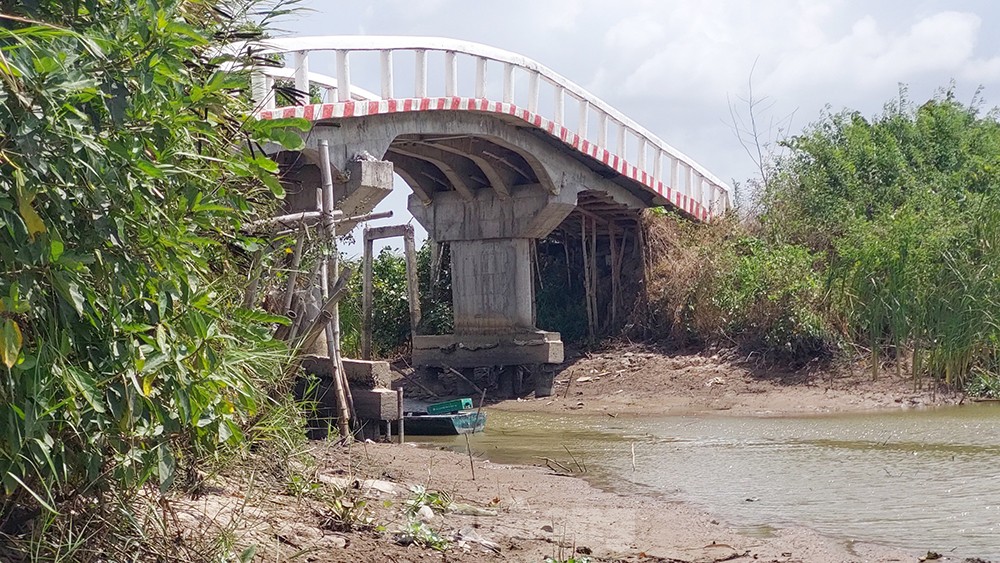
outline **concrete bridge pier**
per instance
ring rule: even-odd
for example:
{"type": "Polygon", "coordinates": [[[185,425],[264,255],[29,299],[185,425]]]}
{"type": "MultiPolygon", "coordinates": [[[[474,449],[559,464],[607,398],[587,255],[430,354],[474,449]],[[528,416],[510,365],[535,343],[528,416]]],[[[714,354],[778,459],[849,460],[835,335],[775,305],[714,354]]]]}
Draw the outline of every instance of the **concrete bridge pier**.
{"type": "Polygon", "coordinates": [[[454,191],[436,193],[430,202],[411,195],[409,202],[409,210],[436,242],[449,244],[451,255],[454,335],[418,335],[413,338],[413,361],[416,366],[467,368],[490,366],[517,366],[562,363],[563,347],[559,333],[542,331],[535,327],[534,281],[531,251],[536,239],[546,236],[566,218],[576,205],[576,193],[569,189],[555,195],[540,184],[511,186],[507,195],[488,188],[475,191],[471,198],[454,191]]]}

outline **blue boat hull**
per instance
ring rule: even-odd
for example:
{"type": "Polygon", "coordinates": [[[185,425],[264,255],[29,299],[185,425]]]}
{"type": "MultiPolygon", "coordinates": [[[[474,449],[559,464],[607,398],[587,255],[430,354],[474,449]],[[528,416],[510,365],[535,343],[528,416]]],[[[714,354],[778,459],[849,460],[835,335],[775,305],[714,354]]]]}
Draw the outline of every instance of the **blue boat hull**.
{"type": "Polygon", "coordinates": [[[478,412],[461,411],[456,413],[433,415],[409,415],[404,417],[405,431],[407,435],[422,435],[433,436],[466,434],[484,431],[486,421],[486,412],[478,412]]]}

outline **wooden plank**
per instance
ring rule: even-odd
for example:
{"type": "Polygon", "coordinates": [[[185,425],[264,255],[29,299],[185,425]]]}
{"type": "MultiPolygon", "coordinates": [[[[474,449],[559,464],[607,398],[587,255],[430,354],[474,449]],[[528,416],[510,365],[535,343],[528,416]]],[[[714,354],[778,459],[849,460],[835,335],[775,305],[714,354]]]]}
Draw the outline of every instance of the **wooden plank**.
{"type": "Polygon", "coordinates": [[[374,227],[365,229],[364,236],[365,241],[370,241],[387,238],[396,237],[405,237],[407,232],[413,233],[413,226],[408,224],[394,225],[378,227],[374,227]]]}

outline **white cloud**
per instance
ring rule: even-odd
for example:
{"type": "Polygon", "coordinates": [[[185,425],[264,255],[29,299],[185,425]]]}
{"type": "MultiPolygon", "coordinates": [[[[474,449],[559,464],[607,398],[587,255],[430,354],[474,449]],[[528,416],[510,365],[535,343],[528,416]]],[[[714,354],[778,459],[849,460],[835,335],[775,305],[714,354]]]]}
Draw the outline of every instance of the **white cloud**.
{"type": "Polygon", "coordinates": [[[604,83],[622,82],[624,96],[640,99],[655,97],[676,100],[724,100],[728,94],[742,91],[756,60],[755,81],[761,89],[778,93],[825,93],[869,91],[935,73],[946,77],[992,81],[1000,77],[1000,58],[976,58],[976,47],[982,33],[982,19],[974,13],[944,11],[930,14],[900,29],[898,20],[882,23],[873,15],[856,15],[848,26],[837,34],[835,4],[771,2],[744,4],[705,2],[674,5],[654,16],[632,16],[619,20],[606,31],[603,41],[609,54],[600,71],[604,83]]]}

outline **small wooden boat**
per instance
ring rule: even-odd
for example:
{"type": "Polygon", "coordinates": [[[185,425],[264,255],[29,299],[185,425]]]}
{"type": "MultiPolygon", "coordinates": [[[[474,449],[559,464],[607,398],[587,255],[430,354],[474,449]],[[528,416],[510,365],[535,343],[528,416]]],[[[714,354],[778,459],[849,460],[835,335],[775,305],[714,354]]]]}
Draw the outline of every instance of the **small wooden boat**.
{"type": "Polygon", "coordinates": [[[471,410],[473,405],[471,398],[461,398],[448,401],[426,405],[425,410],[404,413],[404,425],[406,433],[412,435],[423,435],[434,436],[467,434],[484,431],[487,413],[476,410],[471,410]]]}
{"type": "Polygon", "coordinates": [[[474,411],[460,411],[446,414],[406,413],[404,417],[405,432],[409,435],[421,435],[434,436],[467,434],[484,431],[486,421],[486,413],[474,411]]]}

